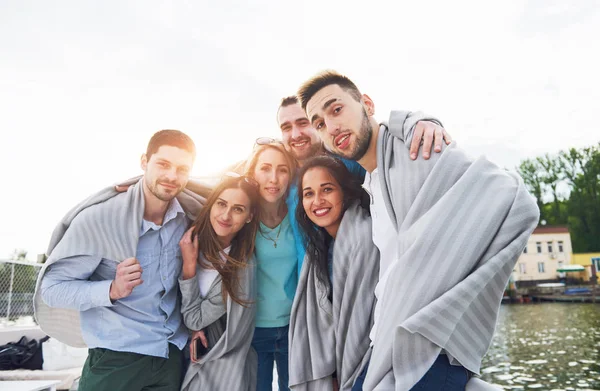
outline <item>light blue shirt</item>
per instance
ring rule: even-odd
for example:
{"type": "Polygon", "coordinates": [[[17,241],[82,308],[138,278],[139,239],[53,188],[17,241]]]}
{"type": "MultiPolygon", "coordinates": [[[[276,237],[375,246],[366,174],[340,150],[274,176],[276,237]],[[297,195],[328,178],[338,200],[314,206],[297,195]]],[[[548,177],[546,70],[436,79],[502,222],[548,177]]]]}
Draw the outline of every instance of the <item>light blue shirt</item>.
{"type": "Polygon", "coordinates": [[[41,290],[43,299],[50,307],[69,308],[81,311],[81,326],[83,338],[89,348],[104,348],[115,351],[130,352],[159,357],[168,358],[169,342],[181,349],[185,346],[189,334],[182,322],[177,282],[182,268],[181,254],[178,244],[186,229],[189,222],[177,200],[173,199],[165,215],[162,227],[143,219],[136,253],[136,257],[142,268],[142,284],[135,287],[130,295],[112,303],[109,296],[110,286],[116,275],[117,261],[93,256],[76,256],[63,259],[49,267],[42,282],[41,290]]]}
{"type": "MultiPolygon", "coordinates": [[[[296,210],[299,202],[298,191],[298,178],[294,178],[290,185],[290,190],[286,202],[288,209],[288,214],[290,217],[290,221],[295,239],[295,244],[298,263],[298,275],[300,275],[302,266],[304,259],[306,250],[304,240],[302,236],[301,229],[296,219],[296,210]]],[[[355,161],[345,159],[337,157],[339,159],[343,162],[351,173],[362,182],[363,182],[366,172],[362,166],[355,161]]]]}
{"type": "Polygon", "coordinates": [[[256,327],[272,328],[285,326],[289,324],[291,309],[298,281],[296,250],[294,235],[290,226],[289,212],[279,225],[272,229],[261,223],[259,231],[256,236],[255,245],[255,253],[257,261],[257,279],[258,289],[256,327]],[[277,241],[275,248],[273,240],[277,241]]]}

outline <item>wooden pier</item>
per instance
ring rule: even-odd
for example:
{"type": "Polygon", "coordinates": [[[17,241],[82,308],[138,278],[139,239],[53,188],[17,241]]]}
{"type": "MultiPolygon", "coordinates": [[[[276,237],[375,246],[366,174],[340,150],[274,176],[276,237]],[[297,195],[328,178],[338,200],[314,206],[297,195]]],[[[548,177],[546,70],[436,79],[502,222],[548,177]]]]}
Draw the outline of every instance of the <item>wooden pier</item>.
{"type": "Polygon", "coordinates": [[[566,302],[589,303],[600,303],[600,296],[596,296],[595,299],[590,295],[536,295],[531,297],[532,301],[537,302],[566,302]]]}

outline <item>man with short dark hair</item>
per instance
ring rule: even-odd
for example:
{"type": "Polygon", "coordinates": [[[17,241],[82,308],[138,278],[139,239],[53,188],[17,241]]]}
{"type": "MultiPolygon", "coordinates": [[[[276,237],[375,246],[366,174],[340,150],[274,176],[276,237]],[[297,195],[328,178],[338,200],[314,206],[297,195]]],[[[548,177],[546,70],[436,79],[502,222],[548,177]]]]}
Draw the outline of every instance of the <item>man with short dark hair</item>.
{"type": "Polygon", "coordinates": [[[301,165],[307,159],[323,152],[322,144],[317,134],[312,127],[300,105],[296,96],[291,96],[283,98],[277,112],[277,121],[282,134],[282,140],[286,148],[298,161],[301,165]]]}
{"type": "Polygon", "coordinates": [[[360,378],[366,389],[392,389],[463,390],[472,373],[479,373],[482,358],[490,345],[503,292],[513,268],[539,218],[539,212],[533,199],[527,192],[520,177],[499,168],[483,158],[472,160],[453,143],[428,160],[422,159],[413,162],[406,146],[406,128],[412,129],[414,120],[409,112],[392,112],[387,123],[380,124],[374,119],[375,105],[369,96],[362,93],[350,79],[334,71],[327,71],[314,76],[300,87],[298,97],[307,117],[329,151],[344,158],[356,161],[367,171],[364,186],[370,195],[374,242],[380,250],[380,279],[375,291],[377,299],[371,336],[373,350],[370,362],[360,378]]]}
{"type": "Polygon", "coordinates": [[[41,327],[47,334],[73,346],[88,346],[90,350],[79,385],[79,391],[94,391],[177,390],[180,386],[183,362],[181,350],[186,344],[189,334],[182,322],[177,282],[181,269],[179,242],[200,205],[200,199],[189,193],[183,193],[195,158],[195,145],[188,136],[178,130],[164,130],[154,134],[140,163],[145,175],[125,193],[117,193],[112,186],[89,198],[70,212],[55,230],[48,252],[49,257],[39,277],[35,300],[36,316],[41,327]]]}
{"type": "MultiPolygon", "coordinates": [[[[277,112],[277,119],[279,127],[282,133],[282,140],[287,150],[294,155],[301,167],[304,161],[318,154],[325,153],[322,142],[306,115],[305,111],[301,106],[297,96],[293,95],[282,99],[277,112]]],[[[416,159],[419,148],[422,142],[422,152],[424,159],[428,159],[431,153],[432,145],[435,152],[441,152],[441,146],[444,141],[448,144],[452,141],[451,136],[438,123],[425,119],[416,122],[414,127],[411,131],[411,136],[410,149],[411,158],[416,159]]]]}
{"type": "MultiPolygon", "coordinates": [[[[311,124],[299,102],[298,97],[294,95],[282,99],[277,112],[277,121],[282,134],[282,140],[285,147],[298,161],[300,166],[307,160],[313,157],[327,152],[317,132],[311,124]]],[[[435,152],[440,152],[443,141],[449,144],[451,140],[450,136],[440,124],[416,112],[413,117],[415,121],[410,128],[405,129],[406,133],[412,137],[412,142],[406,144],[410,146],[410,153],[415,159],[422,141],[423,139],[423,157],[428,160],[433,144],[435,152]]],[[[296,247],[298,258],[298,271],[300,275],[305,253],[302,235],[296,220],[296,209],[298,201],[296,180],[293,180],[290,185],[290,191],[286,202],[288,206],[290,220],[296,241],[296,247]]],[[[365,170],[355,161],[342,158],[343,162],[352,174],[362,181],[365,175],[365,170]]]]}

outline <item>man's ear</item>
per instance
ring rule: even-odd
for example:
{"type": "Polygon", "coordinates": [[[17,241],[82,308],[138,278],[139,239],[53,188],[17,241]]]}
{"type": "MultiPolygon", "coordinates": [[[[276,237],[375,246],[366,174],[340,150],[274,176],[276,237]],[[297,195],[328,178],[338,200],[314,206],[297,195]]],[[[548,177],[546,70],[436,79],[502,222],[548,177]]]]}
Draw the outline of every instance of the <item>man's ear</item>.
{"type": "Polygon", "coordinates": [[[368,115],[369,116],[373,116],[375,113],[375,108],[374,103],[370,97],[366,94],[363,94],[361,99],[361,103],[362,103],[364,108],[368,115]]]}
{"type": "Polygon", "coordinates": [[[147,163],[148,163],[146,154],[144,152],[141,156],[140,163],[142,170],[146,171],[147,167],[147,163]]]}

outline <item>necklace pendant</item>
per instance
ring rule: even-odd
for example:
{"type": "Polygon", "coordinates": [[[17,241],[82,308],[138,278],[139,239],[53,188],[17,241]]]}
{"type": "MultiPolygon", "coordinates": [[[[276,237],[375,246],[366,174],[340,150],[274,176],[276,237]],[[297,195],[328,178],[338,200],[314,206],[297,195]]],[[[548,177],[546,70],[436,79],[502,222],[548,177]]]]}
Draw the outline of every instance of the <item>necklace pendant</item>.
{"type": "Polygon", "coordinates": [[[274,248],[277,248],[277,243],[272,244],[274,245],[274,248]]]}

